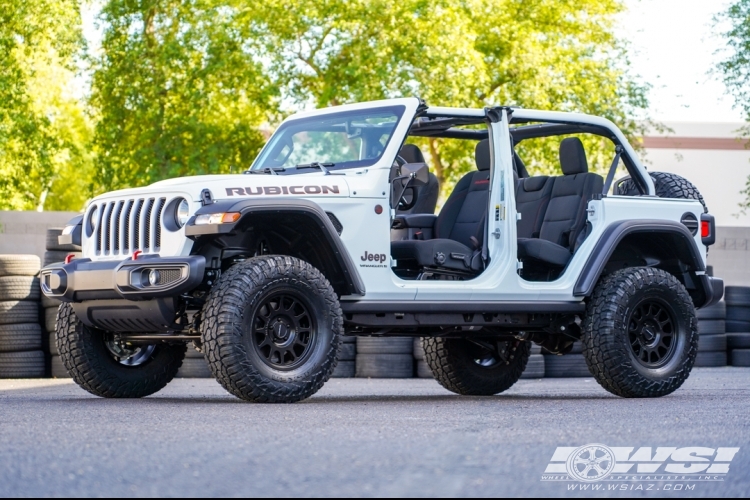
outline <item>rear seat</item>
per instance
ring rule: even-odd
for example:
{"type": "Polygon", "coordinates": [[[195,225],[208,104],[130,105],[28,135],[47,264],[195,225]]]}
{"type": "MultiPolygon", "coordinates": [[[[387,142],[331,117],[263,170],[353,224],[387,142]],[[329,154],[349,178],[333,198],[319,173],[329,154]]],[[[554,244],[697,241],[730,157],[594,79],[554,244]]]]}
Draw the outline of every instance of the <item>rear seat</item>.
{"type": "Polygon", "coordinates": [[[575,250],[586,222],[586,210],[588,203],[596,193],[601,193],[603,188],[603,180],[601,176],[589,172],[584,148],[579,138],[567,138],[562,141],[560,147],[560,162],[564,175],[547,179],[534,177],[520,180],[517,190],[522,192],[521,196],[517,197],[522,218],[519,224],[518,257],[525,262],[530,261],[554,269],[560,269],[566,266],[575,250]],[[536,235],[536,226],[539,222],[538,212],[545,203],[544,192],[550,191],[540,226],[536,235]],[[521,224],[528,218],[528,219],[521,230],[521,224]],[[527,236],[531,229],[531,237],[527,236]]]}
{"type": "Polygon", "coordinates": [[[516,186],[516,206],[517,212],[521,214],[521,220],[518,221],[517,230],[517,238],[538,238],[551,195],[554,182],[554,179],[547,176],[536,176],[518,179],[516,186]]]}

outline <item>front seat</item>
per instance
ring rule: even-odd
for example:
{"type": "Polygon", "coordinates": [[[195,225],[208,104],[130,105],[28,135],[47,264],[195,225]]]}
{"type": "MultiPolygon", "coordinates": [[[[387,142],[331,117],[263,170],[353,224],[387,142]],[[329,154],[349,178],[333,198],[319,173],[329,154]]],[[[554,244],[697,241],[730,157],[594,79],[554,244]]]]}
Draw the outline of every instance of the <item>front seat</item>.
{"type": "Polygon", "coordinates": [[[519,238],[518,243],[518,257],[524,262],[528,261],[538,263],[549,268],[560,269],[567,265],[578,245],[587,219],[586,210],[589,202],[596,193],[603,193],[603,180],[601,176],[589,172],[585,151],[582,142],[577,138],[567,138],[561,142],[559,154],[563,175],[549,179],[553,181],[552,190],[541,227],[538,238],[519,238]]]}
{"type": "MultiPolygon", "coordinates": [[[[430,171],[427,184],[414,188],[417,199],[413,207],[407,210],[397,210],[397,214],[434,214],[436,208],[439,195],[439,182],[437,177],[430,171]]],[[[406,144],[400,149],[399,156],[408,163],[426,163],[422,152],[416,145],[410,144],[406,144]]]]}
{"type": "Polygon", "coordinates": [[[395,241],[391,245],[391,255],[401,266],[424,268],[441,268],[469,272],[480,272],[484,266],[481,257],[481,252],[486,214],[488,210],[490,177],[490,149],[489,140],[485,139],[477,144],[475,152],[477,171],[466,174],[457,184],[434,223],[433,232],[436,239],[395,241]]]}

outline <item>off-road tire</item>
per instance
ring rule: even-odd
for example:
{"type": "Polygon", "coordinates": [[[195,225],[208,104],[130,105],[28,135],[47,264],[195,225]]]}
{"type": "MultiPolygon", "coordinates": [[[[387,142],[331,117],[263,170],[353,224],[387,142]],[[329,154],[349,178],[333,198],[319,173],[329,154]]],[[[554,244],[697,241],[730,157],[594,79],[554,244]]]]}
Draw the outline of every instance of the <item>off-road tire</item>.
{"type": "Polygon", "coordinates": [[[41,264],[39,257],[35,255],[16,255],[11,254],[7,255],[0,255],[0,276],[35,276],[40,272],[41,264]]]}
{"type": "MultiPolygon", "coordinates": [[[[704,206],[704,213],[708,213],[708,209],[704,200],[698,189],[688,180],[678,175],[664,172],[649,172],[655,186],[655,195],[660,198],[683,199],[693,199],[698,201],[704,206]]],[[[629,196],[636,196],[640,194],[632,178],[628,177],[622,179],[616,184],[614,192],[618,195],[629,196]]]]}
{"type": "Polygon", "coordinates": [[[158,344],[150,359],[141,365],[133,367],[124,366],[116,361],[109,352],[105,344],[105,333],[85,326],[76,316],[71,304],[65,303],[58,309],[56,341],[61,361],[69,374],[80,387],[97,396],[108,398],[141,398],[155,393],[164,388],[176,375],[185,355],[186,344],[158,344]]]}
{"type": "Polygon", "coordinates": [[[410,337],[358,337],[356,345],[357,354],[413,354],[413,339],[410,337]]]}
{"type": "Polygon", "coordinates": [[[582,333],[585,357],[591,373],[606,390],[621,397],[659,397],[672,393],[681,386],[688,377],[695,362],[698,348],[697,321],[693,304],[689,295],[682,284],[672,275],[660,269],[648,268],[631,268],[618,271],[603,278],[597,286],[589,303],[582,333]],[[651,299],[661,301],[665,307],[670,309],[675,325],[676,344],[664,367],[648,368],[637,361],[628,337],[628,325],[631,313],[641,302],[651,299]]]}
{"type": "Polygon", "coordinates": [[[0,352],[14,352],[40,350],[42,347],[42,331],[41,326],[37,323],[27,323],[23,324],[16,324],[0,325],[0,352]]]}
{"type": "Polygon", "coordinates": [[[465,339],[449,338],[424,338],[423,343],[425,354],[425,360],[429,366],[435,379],[446,389],[460,395],[483,396],[489,396],[501,393],[513,386],[521,377],[526,367],[530,354],[531,346],[529,342],[518,342],[510,364],[497,364],[491,367],[484,367],[476,363],[472,354],[475,348],[473,343],[465,339]]]}
{"type": "Polygon", "coordinates": [[[316,393],[331,376],[336,366],[343,328],[343,317],[338,299],[331,285],[321,272],[302,260],[286,256],[264,256],[250,259],[235,265],[222,275],[210,293],[203,310],[202,332],[204,351],[215,378],[227,391],[243,400],[262,403],[293,403],[309,397],[316,393]],[[277,369],[263,361],[257,351],[251,333],[254,311],[273,296],[282,292],[289,294],[302,302],[307,302],[307,312],[315,324],[312,329],[317,340],[300,365],[288,370],[277,369]]]}
{"type": "Polygon", "coordinates": [[[0,277],[0,301],[17,301],[21,300],[30,301],[39,301],[41,292],[39,278],[35,277],[19,276],[10,276],[8,277],[0,277]]]}

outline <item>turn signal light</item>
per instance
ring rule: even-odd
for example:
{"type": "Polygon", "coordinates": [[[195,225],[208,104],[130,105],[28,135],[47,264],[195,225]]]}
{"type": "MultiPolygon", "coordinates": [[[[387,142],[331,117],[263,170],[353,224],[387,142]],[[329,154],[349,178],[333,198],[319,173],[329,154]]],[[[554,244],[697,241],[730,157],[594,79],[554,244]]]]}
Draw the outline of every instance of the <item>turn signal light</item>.
{"type": "Polygon", "coordinates": [[[198,215],[195,219],[194,225],[222,224],[227,223],[233,223],[239,220],[242,214],[238,213],[217,213],[215,214],[206,214],[198,215]]]}

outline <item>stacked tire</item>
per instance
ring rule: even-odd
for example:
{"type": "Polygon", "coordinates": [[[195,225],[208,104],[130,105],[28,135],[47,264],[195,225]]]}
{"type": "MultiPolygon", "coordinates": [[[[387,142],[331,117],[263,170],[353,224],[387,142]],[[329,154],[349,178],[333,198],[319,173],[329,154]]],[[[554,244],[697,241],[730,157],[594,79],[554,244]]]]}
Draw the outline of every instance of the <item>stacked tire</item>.
{"type": "Polygon", "coordinates": [[[343,337],[337,365],[332,375],[332,378],[354,378],[356,371],[356,355],[357,351],[356,347],[357,337],[343,337]]]}
{"type": "Polygon", "coordinates": [[[40,270],[40,259],[35,255],[0,255],[0,378],[39,378],[45,376],[45,358],[42,349],[42,332],[39,313],[40,288],[38,274],[40,270]]]}
{"type": "Polygon", "coordinates": [[[525,369],[520,379],[539,379],[545,377],[545,357],[542,353],[541,346],[533,344],[531,348],[531,354],[525,369]]]}
{"type": "Polygon", "coordinates": [[[416,374],[418,378],[434,379],[434,376],[430,368],[425,359],[425,353],[421,338],[418,337],[413,339],[413,355],[416,365],[416,374]]]}
{"type": "Polygon", "coordinates": [[[727,339],[727,343],[729,362],[732,366],[750,367],[750,287],[727,287],[725,291],[725,299],[727,307],[727,318],[726,323],[727,339]]]}
{"type": "Polygon", "coordinates": [[[358,337],[356,343],[356,377],[363,378],[414,378],[414,342],[412,337],[358,337]]]}
{"type": "Polygon", "coordinates": [[[588,377],[592,376],[584,357],[581,342],[575,342],[571,351],[564,355],[556,355],[543,350],[544,364],[544,376],[547,378],[565,378],[588,377]]]}
{"type": "Polygon", "coordinates": [[[213,378],[213,375],[210,369],[203,353],[194,348],[192,344],[188,344],[186,354],[181,366],[178,371],[176,377],[179,378],[213,378]]]}
{"type": "MultiPolygon", "coordinates": [[[[59,308],[60,302],[54,299],[50,299],[42,294],[41,301],[43,312],[43,323],[45,334],[43,346],[46,355],[50,361],[50,373],[53,378],[70,378],[60,358],[55,339],[56,323],[57,312],[59,308]]],[[[66,257],[71,254],[77,257],[81,255],[79,246],[59,243],[58,238],[62,233],[63,228],[49,228],[46,234],[46,250],[44,257],[43,265],[46,266],[51,264],[65,261],[66,257]]]]}
{"type": "Polygon", "coordinates": [[[722,367],[727,365],[727,343],[726,328],[727,306],[723,301],[706,308],[702,308],[697,311],[699,339],[698,350],[694,366],[697,367],[722,367]]]}

